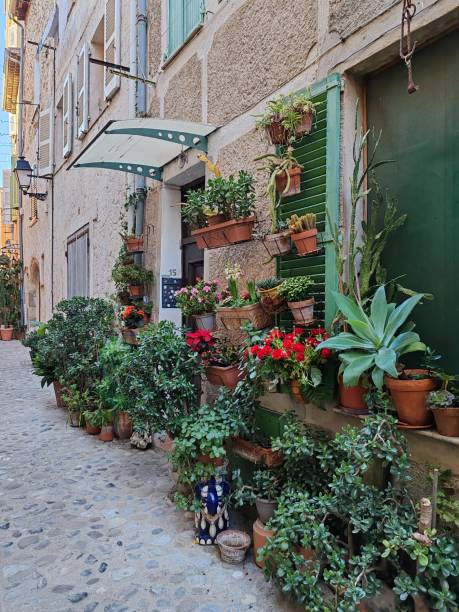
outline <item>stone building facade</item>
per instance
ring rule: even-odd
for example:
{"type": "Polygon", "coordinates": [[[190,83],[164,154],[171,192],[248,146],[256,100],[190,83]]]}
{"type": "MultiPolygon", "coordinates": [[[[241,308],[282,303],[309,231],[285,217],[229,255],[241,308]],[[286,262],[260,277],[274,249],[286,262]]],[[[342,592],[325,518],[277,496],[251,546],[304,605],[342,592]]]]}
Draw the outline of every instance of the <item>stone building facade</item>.
{"type": "MultiPolygon", "coordinates": [[[[329,113],[326,133],[333,138],[334,149],[327,152],[327,206],[334,207],[341,226],[346,224],[349,213],[355,107],[359,99],[359,120],[368,125],[366,97],[369,77],[400,64],[399,49],[401,2],[397,0],[305,0],[301,2],[280,2],[276,0],[207,0],[199,5],[199,18],[178,34],[170,17],[185,16],[171,0],[148,0],[148,73],[142,76],[156,83],[147,86],[147,116],[211,124],[217,129],[210,135],[208,157],[219,165],[224,177],[243,169],[257,173],[254,158],[272,150],[265,137],[255,129],[255,116],[262,113],[267,101],[275,96],[315,88],[326,96],[334,88],[333,124],[329,113]]],[[[91,63],[89,127],[82,138],[75,137],[76,116],[71,150],[65,158],[62,153],[62,97],[69,72],[75,82],[78,55],[86,42],[94,54],[100,53],[100,24],[110,0],[66,0],[60,4],[57,25],[50,25],[48,41],[58,40],[55,51],[44,46],[40,53],[40,110],[51,108],[54,115],[53,182],[45,181],[41,188],[48,188],[48,200],[39,203],[37,218],[24,222],[24,260],[26,271],[26,294],[39,283],[40,309],[35,318],[47,319],[58,301],[68,295],[68,240],[78,232],[88,227],[89,295],[108,296],[114,292],[110,274],[119,246],[119,219],[127,193],[134,183],[131,175],[102,169],[66,169],[109,120],[133,117],[129,101],[134,86],[131,80],[120,78],[119,88],[108,101],[99,88],[93,98],[93,83],[100,79],[101,71],[91,63]]],[[[154,271],[155,279],[150,296],[154,304],[154,318],[181,322],[181,312],[162,304],[162,283],[170,277],[186,283],[202,270],[207,278],[221,277],[227,262],[239,262],[245,274],[241,282],[269,277],[275,272],[275,262],[266,262],[266,254],[256,241],[186,256],[190,242],[181,225],[180,208],[186,189],[203,183],[211,176],[204,162],[198,160],[198,151],[192,149],[163,167],[163,182],[149,180],[144,229],[146,266],[154,271]]],[[[418,0],[412,27],[420,52],[444,36],[457,34],[459,11],[456,0],[418,0]]],[[[408,434],[411,447],[426,461],[435,462],[441,454],[444,465],[458,472],[454,456],[456,448],[433,434],[408,434]]],[[[53,0],[32,0],[25,21],[26,39],[40,42],[56,8],[53,0]]],[[[131,60],[129,49],[133,25],[130,2],[120,2],[121,29],[119,63],[128,66],[131,60]]],[[[25,154],[30,161],[37,158],[38,111],[33,105],[25,109],[25,154]]],[[[336,430],[350,418],[308,407],[303,409],[306,420],[336,430]]],[[[33,99],[37,48],[28,44],[25,59],[25,100],[33,99]]],[[[262,177],[257,175],[257,217],[261,227],[267,227],[267,208],[262,177]]],[[[290,406],[291,399],[270,398],[271,408],[290,406]]],[[[184,1],[182,9],[197,3],[184,1]]],[[[27,201],[23,207],[27,218],[27,201]]]]}

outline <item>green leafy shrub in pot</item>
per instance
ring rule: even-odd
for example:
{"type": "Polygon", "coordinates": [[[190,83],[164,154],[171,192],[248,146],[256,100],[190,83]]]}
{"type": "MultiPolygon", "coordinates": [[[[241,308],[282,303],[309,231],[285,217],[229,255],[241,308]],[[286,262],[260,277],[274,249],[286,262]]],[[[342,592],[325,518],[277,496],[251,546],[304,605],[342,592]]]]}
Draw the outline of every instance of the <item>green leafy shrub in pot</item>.
{"type": "Polygon", "coordinates": [[[20,262],[15,258],[0,254],[0,325],[7,327],[19,328],[21,317],[21,300],[20,293],[22,266],[20,262]]]}
{"type": "Polygon", "coordinates": [[[98,408],[97,410],[89,411],[91,410],[84,411],[83,414],[85,421],[89,422],[92,427],[97,428],[101,428],[105,426],[109,425],[113,423],[113,411],[106,409],[98,408]]]}
{"type": "Polygon", "coordinates": [[[31,359],[36,355],[39,349],[39,344],[41,340],[45,337],[47,327],[46,323],[41,323],[34,329],[27,333],[25,337],[22,341],[22,345],[30,349],[30,353],[31,359]]]}
{"type": "Polygon", "coordinates": [[[369,373],[376,388],[382,390],[385,374],[395,378],[399,376],[397,365],[401,356],[410,352],[424,351],[426,347],[420,340],[419,335],[411,330],[415,326],[410,324],[406,330],[406,323],[410,314],[423,297],[421,293],[407,299],[398,306],[387,302],[385,289],[382,285],[376,292],[371,302],[369,315],[368,316],[360,303],[337,292],[333,292],[334,298],[352,332],[343,332],[321,343],[316,350],[328,348],[339,352],[340,366],[340,373],[346,386],[356,386],[364,373],[369,373]]]}
{"type": "Polygon", "coordinates": [[[311,290],[314,286],[314,280],[309,276],[299,276],[290,278],[283,281],[278,290],[280,296],[290,303],[299,302],[309,299],[311,296],[311,290]]]}
{"type": "Polygon", "coordinates": [[[193,229],[203,228],[207,226],[208,216],[205,211],[206,209],[206,204],[205,189],[189,190],[186,196],[186,201],[182,206],[181,212],[183,220],[193,229]]]}

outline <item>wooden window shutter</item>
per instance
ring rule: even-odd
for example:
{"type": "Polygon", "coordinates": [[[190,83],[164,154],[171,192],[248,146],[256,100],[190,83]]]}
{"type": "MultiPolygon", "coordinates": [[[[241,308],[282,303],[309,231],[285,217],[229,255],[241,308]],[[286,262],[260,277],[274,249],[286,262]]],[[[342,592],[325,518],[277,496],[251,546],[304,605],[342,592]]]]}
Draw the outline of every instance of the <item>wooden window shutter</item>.
{"type": "Polygon", "coordinates": [[[51,108],[48,108],[40,113],[39,120],[38,167],[39,174],[42,175],[52,174],[53,170],[53,153],[52,149],[53,135],[53,113],[51,108]]]}
{"type": "MultiPolygon", "coordinates": [[[[279,210],[279,217],[285,221],[293,214],[316,213],[319,253],[303,257],[293,254],[279,257],[277,263],[278,273],[281,279],[305,275],[311,276],[315,282],[314,292],[315,304],[315,318],[317,323],[330,325],[334,317],[336,310],[331,294],[332,290],[337,289],[337,280],[335,254],[327,221],[327,213],[332,222],[337,222],[339,210],[340,121],[340,91],[341,83],[338,75],[330,75],[328,79],[312,86],[312,94],[317,110],[312,133],[295,142],[294,155],[304,169],[301,175],[301,192],[297,195],[282,199],[279,210]]],[[[291,323],[291,314],[287,313],[280,316],[280,323],[287,325],[291,323]]]]}
{"type": "Polygon", "coordinates": [[[89,125],[89,52],[89,45],[86,43],[81,50],[78,57],[78,59],[76,93],[77,97],[77,135],[80,140],[87,133],[89,125]]]}
{"type": "MultiPolygon", "coordinates": [[[[121,0],[105,0],[104,37],[104,61],[115,64],[120,64],[121,58],[121,0]]],[[[106,67],[104,70],[104,91],[105,99],[110,99],[120,87],[120,77],[110,72],[106,67]]]]}
{"type": "Polygon", "coordinates": [[[190,0],[184,3],[185,4],[184,11],[184,42],[186,39],[198,25],[202,23],[204,8],[204,4],[202,0],[190,0]]]}
{"type": "Polygon", "coordinates": [[[63,157],[65,158],[69,157],[72,151],[73,141],[73,87],[71,74],[69,73],[64,83],[63,90],[63,113],[62,117],[63,123],[62,127],[63,141],[63,157]]]}
{"type": "Polygon", "coordinates": [[[185,2],[182,0],[169,0],[168,5],[168,43],[167,56],[171,56],[186,40],[195,28],[202,23],[205,4],[203,0],[188,0],[185,2]]]}

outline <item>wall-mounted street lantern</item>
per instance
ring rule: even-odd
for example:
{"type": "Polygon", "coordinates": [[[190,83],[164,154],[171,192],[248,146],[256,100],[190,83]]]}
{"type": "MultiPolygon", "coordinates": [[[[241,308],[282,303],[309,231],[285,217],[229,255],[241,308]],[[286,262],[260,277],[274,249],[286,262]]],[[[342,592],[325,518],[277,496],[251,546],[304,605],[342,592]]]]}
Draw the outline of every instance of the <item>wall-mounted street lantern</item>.
{"type": "Polygon", "coordinates": [[[32,179],[43,178],[47,180],[53,180],[48,177],[40,177],[34,173],[34,172],[28,161],[23,155],[18,157],[14,171],[19,187],[23,194],[38,200],[46,200],[48,193],[39,193],[35,191],[30,191],[32,179]]]}

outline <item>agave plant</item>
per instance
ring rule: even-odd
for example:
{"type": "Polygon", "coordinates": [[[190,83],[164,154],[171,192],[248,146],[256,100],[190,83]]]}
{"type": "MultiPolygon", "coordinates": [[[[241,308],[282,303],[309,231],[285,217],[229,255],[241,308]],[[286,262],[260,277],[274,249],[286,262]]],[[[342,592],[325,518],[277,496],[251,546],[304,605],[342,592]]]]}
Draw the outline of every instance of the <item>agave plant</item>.
{"type": "Polygon", "coordinates": [[[337,350],[341,361],[340,372],[345,386],[357,385],[361,376],[366,372],[370,374],[374,384],[378,389],[382,389],[385,374],[396,378],[400,375],[396,366],[402,354],[418,351],[425,351],[426,347],[417,333],[413,332],[414,324],[406,322],[414,308],[423,298],[423,294],[418,294],[407,299],[399,305],[387,302],[384,286],[380,286],[372,299],[369,316],[365,312],[360,303],[337,292],[333,292],[336,303],[352,332],[345,331],[319,344],[316,350],[327,348],[337,350]]]}

